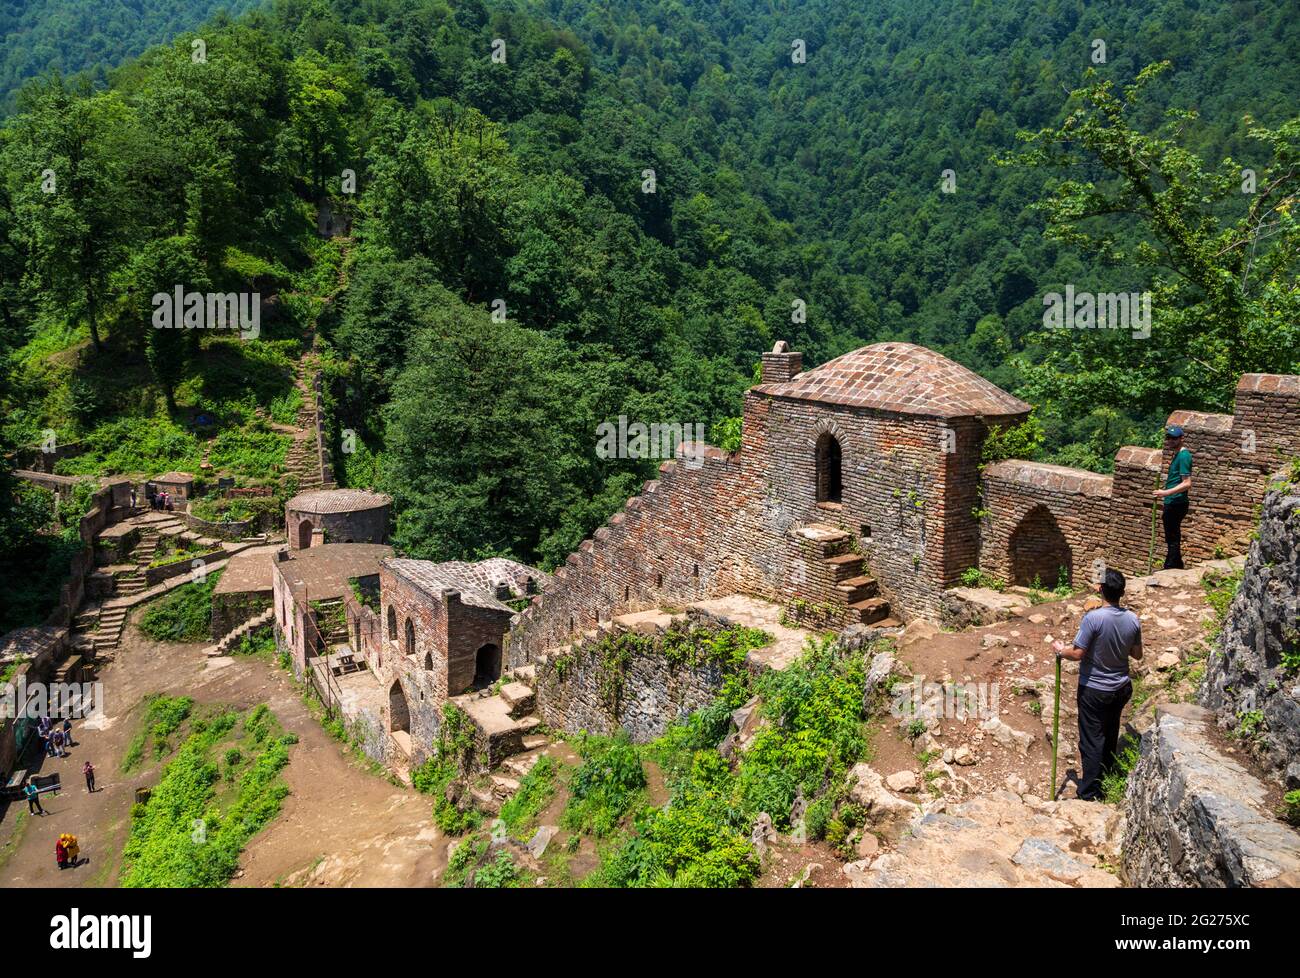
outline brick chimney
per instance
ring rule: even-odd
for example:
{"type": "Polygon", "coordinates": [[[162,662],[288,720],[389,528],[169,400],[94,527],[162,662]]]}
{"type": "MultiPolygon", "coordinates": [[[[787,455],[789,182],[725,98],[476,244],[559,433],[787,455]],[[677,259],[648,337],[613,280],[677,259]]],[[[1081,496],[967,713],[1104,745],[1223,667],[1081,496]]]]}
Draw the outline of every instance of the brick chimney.
{"type": "Polygon", "coordinates": [[[761,363],[761,379],[763,384],[785,383],[802,371],[802,354],[791,350],[788,342],[780,339],[774,346],[772,352],[762,354],[761,363]]]}

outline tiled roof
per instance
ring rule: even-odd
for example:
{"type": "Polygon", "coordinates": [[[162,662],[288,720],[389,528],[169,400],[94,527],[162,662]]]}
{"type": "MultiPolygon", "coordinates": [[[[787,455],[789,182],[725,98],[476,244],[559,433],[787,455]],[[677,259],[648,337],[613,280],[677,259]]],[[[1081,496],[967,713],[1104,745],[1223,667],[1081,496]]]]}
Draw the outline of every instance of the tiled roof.
{"type": "Polygon", "coordinates": [[[947,418],[974,416],[999,417],[1028,413],[1030,406],[959,364],[925,347],[901,342],[886,342],[864,347],[799,374],[787,382],[757,386],[755,390],[766,395],[901,413],[947,418]]]}
{"type": "Polygon", "coordinates": [[[390,505],[392,501],[390,496],[362,489],[343,489],[316,490],[300,493],[288,501],[287,508],[292,511],[320,514],[329,514],[362,511],[390,505]]]}
{"type": "Polygon", "coordinates": [[[492,558],[475,562],[452,561],[439,563],[403,558],[392,558],[383,562],[385,566],[427,592],[436,594],[446,589],[459,590],[463,603],[514,613],[513,609],[495,597],[496,585],[504,581],[512,592],[521,596],[527,593],[527,580],[531,577],[539,591],[548,577],[544,572],[505,558],[492,558]]]}
{"type": "Polygon", "coordinates": [[[386,545],[352,543],[348,544],[327,544],[300,550],[290,550],[276,556],[273,568],[281,574],[287,583],[306,586],[309,600],[340,597],[351,591],[349,580],[354,577],[367,577],[378,575],[380,561],[393,553],[392,547],[386,545]]]}

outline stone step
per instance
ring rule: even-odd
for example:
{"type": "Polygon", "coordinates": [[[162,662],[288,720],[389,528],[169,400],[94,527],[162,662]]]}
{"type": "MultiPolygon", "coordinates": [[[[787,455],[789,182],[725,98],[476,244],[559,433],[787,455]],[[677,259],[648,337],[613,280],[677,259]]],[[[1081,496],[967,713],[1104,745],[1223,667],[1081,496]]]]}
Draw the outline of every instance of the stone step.
{"type": "Polygon", "coordinates": [[[844,554],[850,545],[851,541],[849,535],[841,529],[827,524],[811,524],[791,532],[795,537],[814,546],[821,557],[828,558],[844,554]]]}
{"type": "Polygon", "coordinates": [[[536,678],[536,666],[530,663],[513,670],[514,677],[518,680],[525,683],[533,683],[536,678]]]}
{"type": "Polygon", "coordinates": [[[529,735],[523,737],[521,742],[526,751],[532,751],[545,746],[548,742],[547,737],[540,735],[529,735]]]}
{"type": "Polygon", "coordinates": [[[861,555],[853,553],[845,553],[827,558],[826,562],[832,569],[837,583],[841,583],[853,578],[860,576],[863,562],[861,555]]]}
{"type": "Polygon", "coordinates": [[[538,749],[509,757],[503,761],[501,767],[512,776],[522,779],[531,771],[541,757],[542,750],[538,749]]]}
{"type": "Polygon", "coordinates": [[[532,688],[520,682],[510,682],[501,687],[499,694],[509,707],[511,717],[517,717],[528,714],[533,708],[535,701],[535,694],[532,688]]]}
{"type": "Polygon", "coordinates": [[[492,792],[500,801],[504,802],[514,795],[520,789],[520,782],[513,778],[495,774],[490,776],[492,792]]]}
{"type": "Polygon", "coordinates": [[[890,616],[890,603],[884,598],[876,597],[849,604],[849,610],[855,613],[861,623],[866,624],[873,624],[890,616]]]}
{"type": "Polygon", "coordinates": [[[872,577],[860,575],[837,584],[835,589],[844,595],[845,604],[853,604],[878,595],[879,591],[878,582],[872,577]]]}

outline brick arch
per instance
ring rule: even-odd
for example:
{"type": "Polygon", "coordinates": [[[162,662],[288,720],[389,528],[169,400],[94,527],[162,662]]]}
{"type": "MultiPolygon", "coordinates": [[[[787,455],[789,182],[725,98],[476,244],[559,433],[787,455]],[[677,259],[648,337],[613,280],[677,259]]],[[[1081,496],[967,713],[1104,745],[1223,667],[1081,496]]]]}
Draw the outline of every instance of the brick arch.
{"type": "Polygon", "coordinates": [[[1051,588],[1055,586],[1064,567],[1066,581],[1073,581],[1073,551],[1056,518],[1046,505],[1039,503],[1029,509],[1011,532],[1008,542],[1008,562],[1012,584],[1026,586],[1037,580],[1042,587],[1051,588]]]}
{"type": "Polygon", "coordinates": [[[812,473],[813,478],[814,498],[817,503],[841,504],[843,498],[845,457],[847,444],[847,434],[831,419],[821,418],[814,425],[810,433],[812,473]]]}

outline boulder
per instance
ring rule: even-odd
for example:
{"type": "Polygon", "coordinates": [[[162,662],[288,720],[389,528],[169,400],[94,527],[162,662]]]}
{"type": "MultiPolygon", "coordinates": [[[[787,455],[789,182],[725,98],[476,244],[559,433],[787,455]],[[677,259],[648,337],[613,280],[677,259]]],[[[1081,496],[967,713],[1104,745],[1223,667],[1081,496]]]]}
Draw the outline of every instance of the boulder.
{"type": "Polygon", "coordinates": [[[1217,748],[1211,731],[1212,715],[1203,708],[1189,704],[1173,704],[1159,708],[1156,719],[1142,739],[1140,759],[1129,777],[1123,850],[1124,869],[1129,883],[1139,886],[1184,887],[1225,887],[1265,885],[1283,878],[1300,879],[1300,832],[1281,823],[1268,809],[1268,790],[1256,777],[1217,748]]]}
{"type": "Polygon", "coordinates": [[[997,717],[992,717],[982,723],[980,729],[991,736],[999,745],[1009,749],[1015,749],[1023,756],[1027,755],[1028,751],[1035,741],[1035,736],[1030,733],[1016,730],[997,717]]]}
{"type": "Polygon", "coordinates": [[[902,793],[915,793],[918,789],[918,780],[915,772],[908,770],[892,773],[884,780],[890,790],[902,793]]]}
{"type": "Polygon", "coordinates": [[[866,828],[890,840],[900,837],[907,824],[920,813],[916,805],[897,797],[888,790],[881,775],[868,764],[858,763],[850,770],[852,786],[848,798],[866,811],[866,828]]]}
{"type": "Polygon", "coordinates": [[[1240,585],[1225,620],[1217,652],[1208,658],[1202,702],[1215,711],[1221,725],[1236,726],[1240,713],[1259,710],[1265,720],[1260,730],[1261,760],[1283,781],[1287,767],[1300,755],[1300,682],[1287,667],[1285,656],[1297,654],[1296,622],[1300,622],[1300,488],[1283,483],[1265,495],[1257,537],[1251,544],[1240,585]]]}

